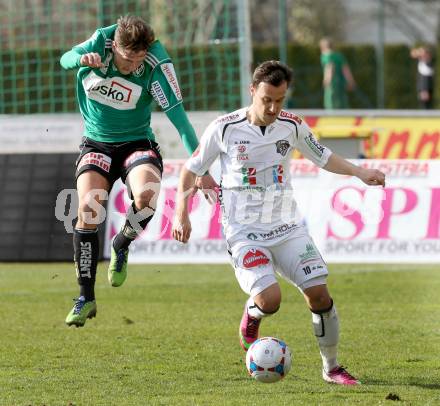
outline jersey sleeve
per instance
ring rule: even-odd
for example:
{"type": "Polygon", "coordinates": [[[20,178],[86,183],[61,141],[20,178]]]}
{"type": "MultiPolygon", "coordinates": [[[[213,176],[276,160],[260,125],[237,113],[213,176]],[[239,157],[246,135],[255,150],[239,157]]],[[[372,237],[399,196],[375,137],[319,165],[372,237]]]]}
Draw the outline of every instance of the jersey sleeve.
{"type": "Polygon", "coordinates": [[[98,29],[90,38],[83,42],[74,46],[71,50],[63,54],[60,60],[61,66],[65,69],[69,69],[76,68],[80,67],[80,62],[81,56],[88,53],[95,52],[100,54],[102,59],[104,57],[103,52],[105,48],[105,39],[102,34],[98,29]]]}
{"type": "Polygon", "coordinates": [[[81,65],[80,61],[81,59],[82,54],[79,53],[73,50],[70,50],[62,55],[60,62],[61,66],[65,69],[70,69],[79,68],[81,65]]]}
{"type": "Polygon", "coordinates": [[[208,170],[222,151],[222,143],[219,128],[217,123],[213,121],[207,128],[202,136],[198,147],[186,163],[187,169],[199,176],[204,175],[208,170]]]}
{"type": "Polygon", "coordinates": [[[190,155],[195,151],[199,143],[194,129],[190,122],[182,104],[180,104],[169,110],[165,113],[169,119],[176,128],[182,140],[184,146],[187,151],[190,155]]]}
{"type": "Polygon", "coordinates": [[[157,103],[165,113],[182,103],[182,96],[173,64],[170,59],[168,59],[155,66],[150,80],[149,91],[157,103]]]}
{"type": "Polygon", "coordinates": [[[304,156],[315,164],[319,167],[324,167],[332,153],[331,150],[318,142],[311,131],[308,125],[303,121],[297,128],[298,131],[297,136],[297,148],[304,156]]]}

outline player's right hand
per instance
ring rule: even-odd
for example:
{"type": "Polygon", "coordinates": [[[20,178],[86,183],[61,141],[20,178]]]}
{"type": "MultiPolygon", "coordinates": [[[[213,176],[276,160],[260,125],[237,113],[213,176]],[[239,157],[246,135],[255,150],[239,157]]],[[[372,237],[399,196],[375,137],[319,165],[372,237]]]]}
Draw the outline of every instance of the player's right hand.
{"type": "Polygon", "coordinates": [[[103,64],[101,60],[101,56],[97,53],[89,53],[82,55],[80,61],[81,66],[87,66],[93,68],[99,68],[103,66],[103,64]]]}
{"type": "Polygon", "coordinates": [[[176,216],[174,219],[172,229],[172,234],[174,239],[183,243],[185,243],[189,240],[191,233],[192,229],[190,219],[189,221],[189,216],[176,216]]]}
{"type": "Polygon", "coordinates": [[[210,174],[206,174],[206,175],[196,178],[195,185],[192,192],[192,196],[196,194],[197,190],[201,190],[209,204],[214,204],[218,201],[219,186],[210,174]]]}

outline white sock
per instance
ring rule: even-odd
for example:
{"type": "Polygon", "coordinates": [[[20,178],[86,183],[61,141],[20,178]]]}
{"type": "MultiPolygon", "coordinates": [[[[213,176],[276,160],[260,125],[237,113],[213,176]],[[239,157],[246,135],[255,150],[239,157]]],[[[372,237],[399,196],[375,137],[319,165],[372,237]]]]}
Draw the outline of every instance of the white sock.
{"type": "Polygon", "coordinates": [[[339,365],[337,361],[337,347],[339,339],[339,321],[337,312],[334,304],[329,311],[322,313],[312,313],[312,321],[315,334],[317,338],[323,365],[323,369],[327,372],[335,368],[339,365]]]}
{"type": "Polygon", "coordinates": [[[320,346],[320,352],[323,364],[323,369],[327,372],[328,372],[339,366],[338,362],[337,361],[337,346],[333,346],[329,347],[320,346]]]}

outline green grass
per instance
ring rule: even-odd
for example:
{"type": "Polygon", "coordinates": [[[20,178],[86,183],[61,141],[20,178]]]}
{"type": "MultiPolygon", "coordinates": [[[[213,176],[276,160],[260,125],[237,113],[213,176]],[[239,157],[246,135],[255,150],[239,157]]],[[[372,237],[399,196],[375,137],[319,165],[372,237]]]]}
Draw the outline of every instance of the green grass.
{"type": "Polygon", "coordinates": [[[365,383],[361,387],[347,388],[325,384],[320,377],[320,358],[311,325],[311,317],[298,290],[282,282],[283,301],[280,311],[263,322],[261,334],[284,338],[294,353],[293,369],[284,380],[275,384],[260,384],[248,377],[244,366],[244,354],[238,343],[238,327],[245,299],[229,266],[196,265],[180,266],[146,265],[130,266],[127,282],[120,288],[111,288],[106,281],[106,263],[99,266],[97,286],[98,315],[83,328],[65,327],[64,320],[73,303],[71,299],[78,293],[72,264],[0,264],[1,315],[0,320],[0,405],[106,405],[393,405],[440,405],[440,267],[348,265],[332,265],[329,285],[341,319],[340,361],[365,383]],[[390,393],[398,395],[401,401],[385,400],[390,393]]]}

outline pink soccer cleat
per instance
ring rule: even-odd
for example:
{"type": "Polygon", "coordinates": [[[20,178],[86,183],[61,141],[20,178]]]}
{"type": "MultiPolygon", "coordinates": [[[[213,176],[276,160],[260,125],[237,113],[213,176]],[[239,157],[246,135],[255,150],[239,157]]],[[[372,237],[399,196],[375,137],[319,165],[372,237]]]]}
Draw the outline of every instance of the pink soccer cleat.
{"type": "Polygon", "coordinates": [[[259,326],[261,322],[261,319],[254,318],[250,316],[247,311],[247,306],[245,306],[244,312],[241,321],[239,330],[240,344],[243,349],[247,351],[252,344],[258,339],[258,334],[259,326]]]}
{"type": "Polygon", "coordinates": [[[341,366],[339,366],[327,372],[323,370],[322,376],[324,380],[329,383],[337,384],[342,385],[358,385],[362,383],[356,379],[356,378],[346,371],[346,369],[341,366]]]}

